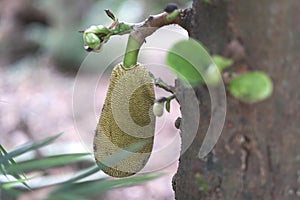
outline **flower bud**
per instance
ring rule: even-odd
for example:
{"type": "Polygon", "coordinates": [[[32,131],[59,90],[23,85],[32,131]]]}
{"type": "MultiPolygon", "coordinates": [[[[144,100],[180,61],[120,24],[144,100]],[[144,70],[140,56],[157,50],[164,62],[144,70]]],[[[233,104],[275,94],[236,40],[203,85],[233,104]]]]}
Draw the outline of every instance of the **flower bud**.
{"type": "Polygon", "coordinates": [[[97,48],[99,45],[100,47],[101,42],[97,35],[96,35],[93,33],[84,33],[83,35],[83,39],[86,46],[91,47],[89,48],[93,49],[97,48]]]}
{"type": "Polygon", "coordinates": [[[157,103],[154,103],[153,108],[153,112],[155,116],[160,117],[163,115],[164,111],[164,103],[159,102],[155,102],[157,103]]]}

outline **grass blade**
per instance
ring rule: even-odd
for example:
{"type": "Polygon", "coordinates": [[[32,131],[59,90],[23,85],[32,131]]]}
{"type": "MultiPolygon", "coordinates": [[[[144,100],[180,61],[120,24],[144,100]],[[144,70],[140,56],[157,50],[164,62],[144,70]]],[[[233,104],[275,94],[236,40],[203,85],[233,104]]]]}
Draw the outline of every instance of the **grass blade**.
{"type": "Polygon", "coordinates": [[[56,199],[63,193],[65,194],[70,193],[74,195],[89,196],[99,194],[112,189],[128,186],[131,186],[146,182],[157,178],[162,176],[162,174],[144,174],[146,175],[135,176],[127,178],[117,179],[110,179],[112,180],[105,179],[100,181],[98,180],[94,181],[90,181],[79,183],[75,183],[69,184],[67,188],[66,185],[62,185],[64,186],[58,188],[50,193],[49,199],[56,199]]]}
{"type": "MultiPolygon", "coordinates": [[[[38,160],[34,159],[22,162],[19,162],[17,165],[21,170],[25,172],[29,171],[46,169],[60,166],[73,163],[77,161],[81,158],[85,156],[90,155],[90,153],[77,153],[75,154],[65,154],[61,155],[51,156],[41,159],[38,160]]],[[[11,165],[6,168],[7,173],[16,173],[14,165],[11,165]]]]}
{"type": "MultiPolygon", "coordinates": [[[[53,136],[37,142],[31,143],[27,143],[18,147],[18,148],[10,152],[5,156],[7,158],[5,159],[10,159],[14,157],[16,157],[30,151],[32,151],[36,149],[41,148],[41,147],[46,146],[51,143],[63,134],[61,132],[60,134],[53,136]]],[[[2,162],[0,159],[0,163],[2,162]]]]}
{"type": "MultiPolygon", "coordinates": [[[[18,165],[13,159],[13,158],[23,154],[30,151],[40,148],[47,145],[51,143],[58,138],[61,134],[59,134],[37,142],[24,144],[8,153],[1,144],[0,146],[0,150],[1,154],[0,159],[1,173],[5,175],[7,174],[7,168],[11,168],[9,169],[14,172],[10,174],[18,180],[20,180],[27,179],[25,175],[18,165]],[[19,175],[22,174],[24,178],[23,178],[19,175]]],[[[25,181],[21,181],[22,184],[29,189],[31,188],[26,184],[26,182],[25,181]]]]}
{"type": "MultiPolygon", "coordinates": [[[[60,137],[62,133],[59,134],[54,136],[53,136],[37,142],[24,144],[17,148],[18,149],[13,150],[4,156],[4,159],[8,160],[14,157],[16,157],[30,151],[35,150],[42,147],[47,145],[51,143],[59,137],[60,137]]],[[[1,158],[0,163],[0,164],[5,161],[3,161],[1,158]]]]}
{"type": "Polygon", "coordinates": [[[93,166],[87,169],[88,170],[83,170],[85,171],[78,174],[78,175],[71,179],[63,183],[64,184],[69,184],[77,181],[87,177],[93,174],[98,172],[99,170],[100,172],[100,168],[96,165],[93,165],[93,166]]]}
{"type": "MultiPolygon", "coordinates": [[[[28,180],[26,176],[20,169],[16,163],[13,159],[14,158],[6,159],[5,160],[5,156],[9,155],[8,154],[4,147],[1,144],[0,146],[1,156],[0,158],[3,159],[3,163],[0,162],[1,169],[1,173],[3,173],[3,175],[7,175],[8,171],[7,168],[10,166],[14,166],[14,170],[15,172],[10,174],[18,181],[18,182],[23,184],[26,188],[30,189],[30,188],[26,182],[24,181],[28,180]],[[20,174],[22,174],[23,178],[22,178],[20,174]]],[[[2,188],[2,185],[1,186],[2,188]]]]}

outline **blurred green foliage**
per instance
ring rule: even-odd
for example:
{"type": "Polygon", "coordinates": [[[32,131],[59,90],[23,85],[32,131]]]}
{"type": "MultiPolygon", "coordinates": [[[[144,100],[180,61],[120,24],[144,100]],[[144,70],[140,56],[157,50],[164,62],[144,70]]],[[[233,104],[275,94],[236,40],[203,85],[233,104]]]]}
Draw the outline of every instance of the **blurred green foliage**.
{"type": "Polygon", "coordinates": [[[255,71],[251,72],[239,75],[230,81],[228,85],[229,90],[232,95],[238,99],[246,103],[252,103],[264,100],[269,97],[270,97],[273,91],[273,84],[271,80],[268,75],[260,71],[255,71]]]}
{"type": "MultiPolygon", "coordinates": [[[[222,77],[220,74],[225,69],[233,65],[233,60],[217,55],[211,57],[204,46],[197,41],[190,38],[189,40],[183,40],[176,43],[169,51],[166,59],[169,66],[181,79],[188,82],[192,86],[196,86],[200,84],[215,85],[221,82],[222,77]]],[[[273,83],[269,76],[263,72],[259,71],[256,71],[243,74],[238,74],[226,84],[228,90],[234,97],[246,103],[253,103],[265,100],[270,97],[273,91],[273,83]]]]}
{"type": "MultiPolygon", "coordinates": [[[[49,156],[37,159],[31,159],[20,162],[16,162],[14,159],[29,152],[37,150],[54,142],[61,134],[59,134],[40,141],[27,143],[18,147],[8,153],[0,143],[0,195],[1,199],[11,197],[16,198],[27,192],[32,192],[38,189],[50,187],[55,187],[49,193],[47,199],[58,199],[62,200],[65,199],[84,200],[92,199],[96,195],[98,196],[109,190],[116,188],[134,185],[160,177],[163,174],[147,174],[120,179],[109,179],[105,178],[91,179],[86,179],[96,173],[101,169],[96,165],[94,161],[88,160],[90,167],[78,172],[78,174],[67,180],[63,180],[57,179],[56,183],[47,183],[47,174],[45,173],[28,178],[30,172],[35,172],[53,168],[56,167],[61,167],[82,161],[82,158],[86,158],[90,157],[90,153],[85,153],[65,154],[49,156]],[[42,178],[39,185],[32,186],[27,182],[38,177],[42,178]],[[13,181],[9,176],[14,177],[13,181]],[[6,176],[7,180],[2,179],[6,176]]],[[[116,153],[113,157],[124,157],[123,155],[116,153]]]]}
{"type": "Polygon", "coordinates": [[[220,72],[221,72],[228,67],[232,66],[234,62],[232,61],[234,60],[223,57],[219,55],[213,55],[212,58],[215,63],[217,66],[220,72]]]}
{"type": "Polygon", "coordinates": [[[218,73],[218,68],[214,63],[212,58],[207,51],[204,46],[197,41],[191,38],[188,40],[184,40],[180,41],[173,46],[169,51],[167,55],[167,63],[170,67],[178,76],[180,78],[188,82],[192,86],[196,86],[200,84],[205,82],[213,85],[218,83],[222,80],[219,71],[218,73]]]}

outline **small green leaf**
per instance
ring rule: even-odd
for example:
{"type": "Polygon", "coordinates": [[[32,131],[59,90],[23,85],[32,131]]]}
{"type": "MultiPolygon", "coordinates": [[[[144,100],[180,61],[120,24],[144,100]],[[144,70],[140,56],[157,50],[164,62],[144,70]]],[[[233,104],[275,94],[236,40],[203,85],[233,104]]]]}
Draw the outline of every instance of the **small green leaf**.
{"type": "Polygon", "coordinates": [[[180,41],[173,46],[169,51],[167,55],[167,63],[172,70],[176,73],[179,78],[188,82],[193,86],[206,82],[206,84],[213,84],[218,83],[221,79],[220,73],[219,73],[217,68],[210,55],[200,43],[190,38],[189,40],[184,40],[180,41]]]}
{"type": "Polygon", "coordinates": [[[167,112],[170,112],[170,100],[168,100],[167,102],[166,100],[166,105],[165,105],[167,112]]]}
{"type": "Polygon", "coordinates": [[[233,66],[233,60],[231,59],[226,58],[219,55],[213,55],[212,58],[215,63],[217,66],[220,72],[221,72],[226,68],[231,66],[232,64],[233,66]]]}
{"type": "Polygon", "coordinates": [[[240,75],[229,82],[229,90],[232,95],[238,99],[244,102],[249,103],[253,103],[259,101],[261,101],[267,98],[271,95],[273,90],[273,86],[272,82],[268,76],[264,73],[259,71],[256,71],[240,75]]]}

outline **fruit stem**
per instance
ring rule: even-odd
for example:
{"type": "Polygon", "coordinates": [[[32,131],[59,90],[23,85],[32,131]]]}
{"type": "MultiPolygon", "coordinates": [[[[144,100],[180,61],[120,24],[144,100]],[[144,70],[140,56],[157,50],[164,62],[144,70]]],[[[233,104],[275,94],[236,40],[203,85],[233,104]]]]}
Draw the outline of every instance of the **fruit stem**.
{"type": "Polygon", "coordinates": [[[123,62],[123,67],[126,68],[130,68],[137,64],[138,54],[140,49],[142,45],[145,41],[145,38],[149,36],[153,33],[158,29],[163,26],[171,24],[180,24],[180,15],[181,11],[179,10],[174,10],[173,12],[169,13],[165,12],[154,16],[151,16],[143,22],[135,25],[133,25],[133,29],[130,33],[128,40],[125,54],[123,62]]]}
{"type": "Polygon", "coordinates": [[[134,38],[130,33],[127,44],[126,51],[123,62],[123,67],[126,68],[130,68],[137,64],[137,60],[139,51],[142,44],[135,39],[134,38]]]}

